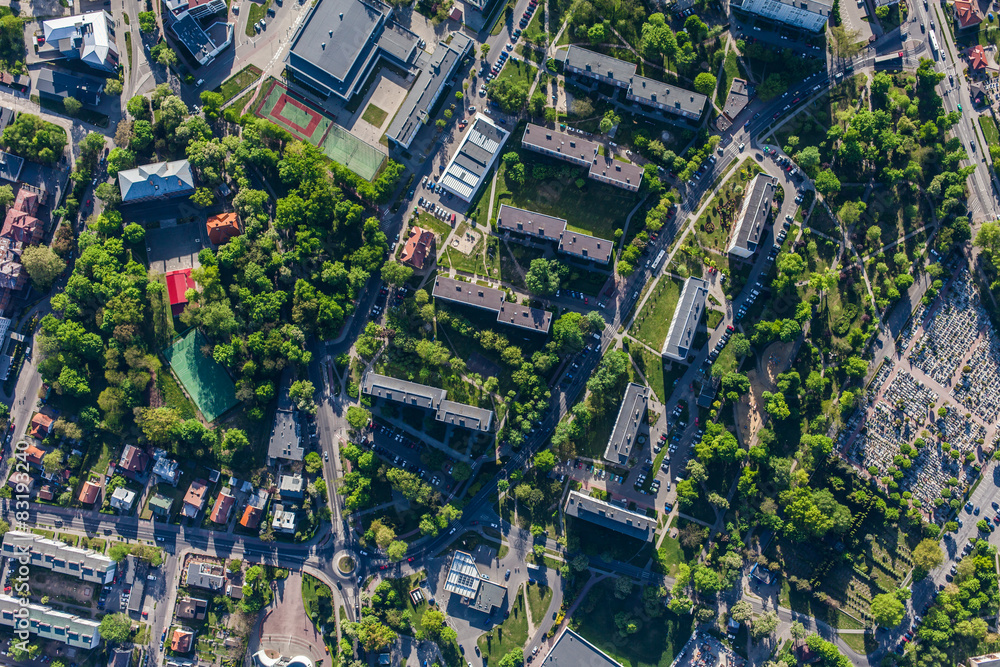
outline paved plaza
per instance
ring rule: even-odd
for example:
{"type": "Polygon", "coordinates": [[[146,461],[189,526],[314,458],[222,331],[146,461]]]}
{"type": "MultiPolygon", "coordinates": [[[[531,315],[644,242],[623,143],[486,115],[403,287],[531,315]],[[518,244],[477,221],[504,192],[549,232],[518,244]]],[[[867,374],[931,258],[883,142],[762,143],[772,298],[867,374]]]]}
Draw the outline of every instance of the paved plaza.
{"type": "Polygon", "coordinates": [[[979,289],[965,267],[955,270],[932,308],[919,307],[899,338],[900,359],[887,359],[869,386],[866,406],[850,418],[838,444],[856,466],[878,477],[898,476],[899,492],[910,492],[929,514],[933,512],[934,503],[948,486],[965,486],[983,444],[991,444],[995,438],[1000,404],[1000,342],[980,301],[979,289]]]}

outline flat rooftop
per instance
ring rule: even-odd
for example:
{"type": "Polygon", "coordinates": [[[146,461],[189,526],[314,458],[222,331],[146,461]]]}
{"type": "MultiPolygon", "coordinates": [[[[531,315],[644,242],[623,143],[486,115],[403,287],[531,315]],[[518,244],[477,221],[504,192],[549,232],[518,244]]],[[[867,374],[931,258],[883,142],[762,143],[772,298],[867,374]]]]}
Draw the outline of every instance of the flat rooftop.
{"type": "Polygon", "coordinates": [[[468,553],[455,550],[445,583],[445,590],[466,598],[475,598],[482,581],[473,557],[468,553]]]}
{"type": "Polygon", "coordinates": [[[436,298],[484,309],[495,312],[499,311],[505,301],[505,292],[473,283],[461,281],[444,276],[436,276],[432,294],[436,298]]]}
{"type": "Polygon", "coordinates": [[[705,301],[708,293],[708,286],[704,280],[690,276],[685,283],[672,318],[662,352],[663,356],[679,361],[685,361],[689,353],[696,329],[703,313],[705,301]]]}
{"type": "Polygon", "coordinates": [[[754,178],[748,188],[740,214],[729,248],[730,253],[735,247],[750,253],[755,252],[765,228],[776,189],[776,178],[764,174],[758,174],[754,178]]]}
{"type": "Polygon", "coordinates": [[[724,114],[731,120],[735,119],[744,109],[750,101],[750,90],[747,81],[740,78],[734,78],[727,96],[724,108],[724,114]]]}
{"type": "Polygon", "coordinates": [[[617,418],[610,438],[604,454],[604,459],[615,464],[627,464],[633,450],[639,428],[646,416],[649,393],[648,387],[635,383],[629,383],[626,388],[617,418]]]}
{"type": "Polygon", "coordinates": [[[705,95],[670,84],[636,75],[632,77],[629,95],[643,103],[652,105],[657,104],[681,111],[685,114],[700,116],[704,110],[707,100],[705,95]]]}
{"type": "Polygon", "coordinates": [[[548,311],[527,306],[505,302],[501,306],[497,318],[498,322],[528,330],[548,333],[551,327],[553,314],[548,311]]]}
{"type": "Polygon", "coordinates": [[[567,627],[561,635],[543,662],[543,667],[622,667],[622,666],[567,627]]]}
{"type": "Polygon", "coordinates": [[[636,65],[607,55],[602,54],[577,46],[570,46],[567,52],[565,63],[569,67],[573,67],[592,74],[627,83],[636,74],[636,65]]]}
{"type": "Polygon", "coordinates": [[[497,220],[497,229],[518,232],[541,238],[556,240],[565,229],[568,222],[564,219],[539,213],[501,203],[497,220]]]}
{"type": "Polygon", "coordinates": [[[318,0],[292,45],[291,50],[296,56],[314,65],[341,82],[345,82],[359,58],[364,58],[375,45],[368,43],[374,41],[391,8],[378,0],[318,0]]]}
{"type": "Polygon", "coordinates": [[[644,515],[586,495],[575,490],[570,492],[565,508],[565,513],[576,518],[587,521],[630,537],[644,541],[652,541],[654,536],[655,520],[644,515]]]}
{"type": "Polygon", "coordinates": [[[572,160],[585,162],[589,166],[597,155],[599,147],[598,143],[570,134],[528,123],[522,137],[522,143],[541,149],[561,154],[572,160]]]}
{"type": "Polygon", "coordinates": [[[482,183],[484,178],[495,162],[498,154],[509,133],[496,125],[489,118],[477,113],[465,135],[459,148],[455,153],[440,179],[441,185],[453,192],[465,201],[469,201],[482,183]]]}

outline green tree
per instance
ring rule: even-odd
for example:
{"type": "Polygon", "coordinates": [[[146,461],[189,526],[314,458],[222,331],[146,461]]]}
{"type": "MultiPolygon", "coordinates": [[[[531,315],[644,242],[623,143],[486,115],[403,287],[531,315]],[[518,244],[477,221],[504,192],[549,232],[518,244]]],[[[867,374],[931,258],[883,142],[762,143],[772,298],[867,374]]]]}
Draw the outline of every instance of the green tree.
{"type": "Polygon", "coordinates": [[[831,170],[826,169],[819,172],[815,180],[815,185],[817,190],[826,197],[839,193],[841,186],[840,180],[837,177],[831,170]]]}
{"type": "Polygon", "coordinates": [[[694,87],[697,92],[707,96],[712,94],[715,90],[717,86],[717,78],[713,75],[707,72],[702,72],[697,75],[694,80],[694,87]]]}
{"type": "Polygon", "coordinates": [[[123,91],[123,85],[118,78],[108,78],[105,83],[104,92],[113,96],[120,96],[123,91]]]}
{"type": "Polygon", "coordinates": [[[534,458],[534,464],[538,471],[544,474],[547,474],[552,471],[557,463],[557,460],[554,454],[551,450],[546,449],[537,453],[534,458]]]}
{"type": "Polygon", "coordinates": [[[876,624],[886,627],[895,627],[900,624],[905,614],[905,605],[899,599],[895,593],[890,592],[877,595],[872,598],[871,603],[871,611],[872,617],[876,624]]]}
{"type": "Polygon", "coordinates": [[[387,262],[382,266],[381,273],[382,280],[393,286],[400,286],[405,284],[413,275],[413,268],[398,262],[387,262]]]}
{"type": "Polygon", "coordinates": [[[66,269],[66,262],[47,246],[43,245],[25,247],[21,257],[21,261],[33,282],[40,291],[45,292],[49,289],[55,280],[66,269]]]}
{"type": "Polygon", "coordinates": [[[131,621],[128,616],[122,613],[106,615],[102,618],[99,627],[99,632],[101,636],[108,644],[115,645],[123,644],[129,640],[131,636],[131,621]]]}
{"type": "Polygon", "coordinates": [[[63,106],[66,113],[71,116],[76,116],[81,111],[83,104],[75,98],[71,96],[63,97],[63,106]]]}
{"type": "Polygon", "coordinates": [[[545,296],[552,295],[559,288],[562,278],[568,271],[557,259],[547,260],[543,258],[539,258],[532,261],[525,277],[525,286],[534,294],[545,296]]]}
{"type": "Polygon", "coordinates": [[[915,569],[921,576],[921,578],[944,562],[944,554],[937,539],[928,538],[921,541],[912,551],[912,557],[915,569]]]}
{"type": "Polygon", "coordinates": [[[322,458],[318,452],[310,452],[304,456],[304,460],[306,471],[313,476],[322,470],[323,462],[322,458]]]}
{"type": "Polygon", "coordinates": [[[347,419],[352,429],[360,430],[366,427],[370,420],[371,414],[368,410],[357,406],[349,406],[347,412],[347,419]]]}
{"type": "Polygon", "coordinates": [[[157,28],[155,12],[151,11],[145,11],[138,14],[140,30],[145,33],[153,33],[157,28]]]}
{"type": "Polygon", "coordinates": [[[0,207],[8,207],[16,200],[12,188],[8,183],[4,185],[0,186],[0,207]]]}

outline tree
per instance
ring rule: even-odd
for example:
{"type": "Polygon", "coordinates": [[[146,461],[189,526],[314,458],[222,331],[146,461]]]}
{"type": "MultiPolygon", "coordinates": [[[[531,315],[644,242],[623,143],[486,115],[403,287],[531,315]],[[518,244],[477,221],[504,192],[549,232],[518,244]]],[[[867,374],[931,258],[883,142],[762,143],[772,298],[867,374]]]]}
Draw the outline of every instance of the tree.
{"type": "Polygon", "coordinates": [[[498,663],[498,667],[521,667],[524,663],[524,658],[522,649],[518,648],[515,648],[503,656],[498,663]]]}
{"type": "Polygon", "coordinates": [[[835,174],[830,169],[826,169],[819,172],[815,180],[815,185],[817,190],[826,197],[828,197],[839,192],[841,188],[841,183],[835,174]]]}
{"type": "Polygon", "coordinates": [[[754,618],[751,624],[751,634],[757,639],[773,634],[777,628],[779,620],[776,612],[772,610],[754,618]]]}
{"type": "Polygon", "coordinates": [[[399,540],[395,540],[386,547],[386,552],[390,562],[399,562],[404,558],[408,547],[407,543],[399,540]]]}
{"type": "Polygon", "coordinates": [[[21,259],[36,288],[43,292],[47,291],[56,279],[66,269],[66,262],[47,246],[43,245],[25,247],[21,259]]]}
{"type": "Polygon", "coordinates": [[[921,541],[913,550],[912,555],[914,566],[921,576],[926,576],[928,572],[941,565],[944,561],[944,555],[939,543],[936,539],[928,538],[921,541]]]}
{"type": "Polygon", "coordinates": [[[122,613],[105,615],[101,621],[99,627],[99,632],[102,638],[108,643],[114,645],[122,644],[128,641],[131,636],[131,621],[127,615],[122,613]]]}
{"type": "Polygon", "coordinates": [[[859,54],[864,47],[866,46],[864,42],[859,41],[860,32],[856,30],[850,30],[841,25],[829,27],[832,39],[832,51],[836,57],[844,59],[849,59],[859,54]]]}
{"type": "Polygon", "coordinates": [[[501,78],[490,81],[487,85],[487,92],[490,99],[497,102],[505,113],[513,114],[519,112],[524,106],[527,100],[529,87],[526,82],[513,78],[501,78]]]}
{"type": "Polygon", "coordinates": [[[129,546],[123,543],[114,543],[109,550],[108,555],[114,562],[119,563],[125,559],[129,554],[129,546]]]}
{"type": "Polygon", "coordinates": [[[549,260],[539,258],[532,261],[525,277],[525,286],[534,294],[545,296],[553,294],[559,287],[563,276],[568,270],[555,259],[549,260]]]}
{"type": "Polygon", "coordinates": [[[899,625],[902,620],[906,610],[904,605],[899,599],[895,593],[884,593],[874,596],[871,601],[871,612],[873,620],[879,625],[886,627],[895,627],[899,625]]]}
{"type": "Polygon", "coordinates": [[[624,576],[619,576],[615,581],[615,587],[614,594],[616,598],[624,600],[631,594],[634,583],[630,577],[624,576]]]}
{"type": "Polygon", "coordinates": [[[397,287],[405,284],[413,276],[413,268],[398,262],[387,262],[382,266],[381,275],[383,281],[397,287]]]}
{"type": "Polygon", "coordinates": [[[126,108],[127,112],[135,120],[151,120],[151,115],[149,101],[144,95],[135,95],[127,101],[126,108]]]}
{"type": "Polygon", "coordinates": [[[318,452],[310,452],[304,456],[304,461],[307,473],[314,475],[319,472],[322,468],[323,463],[322,458],[318,452]]]}
{"type": "Polygon", "coordinates": [[[717,78],[709,72],[702,72],[697,75],[694,80],[694,86],[696,91],[704,95],[711,95],[715,90],[717,86],[717,78]]]}
{"type": "Polygon", "coordinates": [[[140,30],[145,33],[151,33],[155,31],[157,27],[155,13],[152,11],[145,11],[138,14],[140,30]]]}
{"type": "Polygon", "coordinates": [[[156,62],[165,67],[174,67],[178,62],[178,58],[175,52],[168,47],[163,47],[156,56],[156,62]]]}
{"type": "Polygon", "coordinates": [[[821,157],[819,150],[816,146],[806,146],[796,154],[795,158],[797,163],[809,174],[813,174],[821,161],[821,157]]]}
{"type": "Polygon", "coordinates": [[[11,185],[2,185],[0,188],[0,206],[5,208],[11,205],[15,201],[15,197],[11,185]]]}
{"type": "Polygon", "coordinates": [[[301,411],[314,416],[318,410],[314,399],[315,388],[312,382],[308,380],[297,380],[290,385],[289,390],[289,397],[296,403],[296,407],[301,411]]]}
{"type": "Polygon", "coordinates": [[[63,154],[67,141],[67,136],[65,131],[62,127],[46,121],[35,115],[21,112],[13,123],[2,132],[2,143],[10,151],[32,161],[48,164],[56,162],[63,154]]]}
{"type": "Polygon", "coordinates": [[[552,471],[556,464],[557,460],[554,454],[551,450],[546,449],[537,453],[534,458],[534,466],[542,473],[547,474],[552,471]]]}
{"type": "Polygon", "coordinates": [[[365,428],[368,424],[372,414],[366,409],[356,406],[349,406],[347,412],[347,419],[350,425],[353,429],[358,430],[365,428]]]}
{"type": "Polygon", "coordinates": [[[46,473],[51,475],[59,471],[63,466],[63,452],[57,448],[43,457],[43,468],[46,473]]]}
{"type": "Polygon", "coordinates": [[[75,116],[79,113],[83,106],[81,102],[72,96],[68,96],[63,99],[63,106],[66,113],[71,116],[75,116]]]}
{"type": "Polygon", "coordinates": [[[744,623],[748,621],[752,618],[753,609],[749,601],[741,599],[732,606],[729,611],[729,615],[732,620],[740,623],[744,623]]]}

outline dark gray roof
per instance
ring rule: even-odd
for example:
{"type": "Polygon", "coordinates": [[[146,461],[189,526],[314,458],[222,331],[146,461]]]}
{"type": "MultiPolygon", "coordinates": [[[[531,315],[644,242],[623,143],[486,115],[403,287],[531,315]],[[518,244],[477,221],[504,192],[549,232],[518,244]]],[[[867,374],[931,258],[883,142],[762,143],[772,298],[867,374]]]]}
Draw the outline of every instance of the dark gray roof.
{"type": "Polygon", "coordinates": [[[497,226],[499,230],[507,230],[514,231],[545,239],[555,240],[559,239],[561,232],[565,230],[567,223],[564,219],[502,204],[497,219],[497,226]]]}
{"type": "Polygon", "coordinates": [[[708,291],[707,283],[701,279],[690,276],[685,282],[683,289],[672,317],[668,332],[662,351],[663,356],[679,361],[684,361],[689,353],[696,329],[704,310],[704,306],[708,291]]]}
{"type": "Polygon", "coordinates": [[[447,395],[446,390],[373,373],[367,373],[362,380],[362,392],[377,397],[423,408],[436,410],[447,395]]]}
{"type": "Polygon", "coordinates": [[[504,586],[488,581],[482,581],[479,586],[479,590],[471,607],[488,614],[492,612],[494,608],[502,607],[506,598],[507,590],[504,586]]]}
{"type": "Polygon", "coordinates": [[[392,8],[376,0],[319,0],[307,17],[305,23],[296,36],[291,47],[290,63],[298,65],[298,60],[310,64],[317,69],[320,76],[325,75],[336,80],[322,83],[350,85],[362,67],[362,62],[373,55],[377,38],[392,8]]]}
{"type": "Polygon", "coordinates": [[[631,162],[624,162],[609,156],[596,155],[590,168],[589,176],[593,178],[610,180],[623,186],[630,186],[638,188],[644,173],[643,168],[631,162]]]}
{"type": "Polygon", "coordinates": [[[570,492],[565,509],[567,515],[599,525],[633,538],[645,541],[651,541],[654,536],[655,520],[646,516],[589,496],[574,490],[570,492]]]}
{"type": "Polygon", "coordinates": [[[10,181],[15,183],[19,181],[20,174],[24,164],[24,159],[18,156],[8,153],[0,151],[0,179],[10,181]]]}
{"type": "Polygon", "coordinates": [[[304,452],[300,432],[300,428],[293,411],[280,409],[276,411],[268,446],[268,458],[273,459],[281,459],[291,461],[300,461],[304,459],[304,452]]]}
{"type": "Polygon", "coordinates": [[[744,202],[727,252],[732,252],[735,247],[750,253],[755,252],[765,227],[775,192],[777,182],[775,178],[762,173],[754,177],[746,192],[744,202]]]}
{"type": "Polygon", "coordinates": [[[552,320],[552,313],[548,311],[513,303],[505,302],[501,305],[497,318],[498,322],[525,329],[547,333],[550,329],[552,320]]]}
{"type": "Polygon", "coordinates": [[[179,19],[174,21],[171,28],[188,51],[200,62],[208,58],[215,47],[213,41],[190,13],[186,13],[179,19]]]}
{"type": "Polygon", "coordinates": [[[562,154],[571,160],[582,161],[589,165],[593,162],[599,148],[597,143],[577,136],[529,123],[525,128],[522,138],[522,144],[562,154]]]}
{"type": "Polygon", "coordinates": [[[700,115],[704,109],[707,99],[705,95],[673,85],[640,76],[633,76],[628,94],[633,98],[643,103],[665,105],[689,114],[695,114],[700,115]]]}
{"type": "Polygon", "coordinates": [[[566,61],[566,66],[573,67],[621,82],[627,83],[635,74],[637,65],[616,58],[598,53],[576,46],[570,46],[567,52],[566,61]]]}
{"type": "Polygon", "coordinates": [[[144,581],[142,578],[138,578],[133,585],[129,598],[128,611],[132,613],[139,613],[142,609],[145,591],[144,590],[144,581]]]}
{"type": "Polygon", "coordinates": [[[0,132],[12,123],[15,117],[15,113],[12,109],[5,107],[0,107],[0,132]]]}
{"type": "Polygon", "coordinates": [[[435,298],[481,308],[494,312],[498,312],[505,301],[505,292],[473,283],[465,282],[443,276],[436,276],[432,294],[435,298]]]}
{"type": "Polygon", "coordinates": [[[461,143],[441,177],[440,184],[466,201],[470,200],[481,184],[486,174],[492,167],[501,148],[509,133],[505,130],[493,124],[487,117],[477,114],[461,143]]]}
{"type": "Polygon", "coordinates": [[[480,408],[448,400],[443,400],[435,415],[435,419],[454,426],[460,426],[465,428],[482,432],[488,432],[491,428],[493,415],[493,411],[480,408]]]}
{"type": "Polygon", "coordinates": [[[627,464],[628,460],[631,455],[639,427],[645,419],[648,402],[649,392],[648,387],[635,383],[629,383],[626,388],[617,418],[610,438],[604,454],[605,460],[618,464],[627,464]]]}
{"type": "Polygon", "coordinates": [[[592,260],[606,265],[610,260],[613,245],[613,241],[602,239],[574,231],[566,230],[559,235],[559,250],[564,253],[592,260]]]}
{"type": "Polygon", "coordinates": [[[542,664],[546,667],[622,667],[622,666],[585,640],[579,635],[568,628],[566,628],[542,664]]]}
{"type": "Polygon", "coordinates": [[[735,119],[743,110],[749,102],[749,88],[747,82],[740,78],[734,78],[727,96],[724,109],[724,114],[731,120],[735,119]]]}
{"type": "Polygon", "coordinates": [[[61,99],[71,96],[85,105],[94,107],[100,103],[100,96],[106,80],[87,76],[76,72],[70,73],[44,68],[37,71],[36,89],[41,95],[61,99]]]}
{"type": "Polygon", "coordinates": [[[403,103],[387,130],[387,136],[407,149],[419,129],[424,123],[430,109],[438,98],[447,81],[472,45],[472,40],[464,34],[456,33],[450,44],[439,42],[436,49],[419,72],[403,103]]]}

